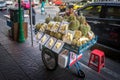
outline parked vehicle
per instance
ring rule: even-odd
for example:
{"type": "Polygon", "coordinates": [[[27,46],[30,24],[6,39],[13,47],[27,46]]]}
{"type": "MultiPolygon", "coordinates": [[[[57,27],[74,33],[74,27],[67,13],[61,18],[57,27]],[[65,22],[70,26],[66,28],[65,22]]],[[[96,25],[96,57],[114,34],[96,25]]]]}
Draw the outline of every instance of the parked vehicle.
{"type": "Polygon", "coordinates": [[[11,0],[6,0],[6,4],[8,5],[12,5],[13,3],[13,1],[11,0]]]}
{"type": "Polygon", "coordinates": [[[22,7],[25,9],[29,9],[30,8],[30,4],[29,0],[22,0],[22,7]]]}
{"type": "Polygon", "coordinates": [[[6,2],[4,1],[0,1],[0,10],[2,10],[7,9],[6,2]]]}
{"type": "Polygon", "coordinates": [[[76,10],[83,7],[83,5],[74,4],[73,7],[74,5],[73,9],[76,10]]]}
{"type": "Polygon", "coordinates": [[[32,4],[37,5],[39,5],[40,1],[41,0],[32,0],[32,4]]]}
{"type": "Polygon", "coordinates": [[[99,43],[111,48],[112,49],[119,51],[120,51],[120,3],[105,3],[101,2],[103,3],[92,3],[85,6],[77,11],[79,16],[81,12],[82,13],[83,13],[84,16],[86,16],[87,21],[91,26],[93,32],[97,35],[98,35],[98,43],[99,43]]]}
{"type": "Polygon", "coordinates": [[[58,6],[59,6],[63,4],[62,0],[58,0],[53,3],[58,6]]]}

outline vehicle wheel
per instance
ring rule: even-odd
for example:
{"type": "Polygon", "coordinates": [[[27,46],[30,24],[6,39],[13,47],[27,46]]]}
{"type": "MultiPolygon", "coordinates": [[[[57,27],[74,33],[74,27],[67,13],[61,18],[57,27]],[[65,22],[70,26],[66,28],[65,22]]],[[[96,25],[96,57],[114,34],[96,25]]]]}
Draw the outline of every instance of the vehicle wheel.
{"type": "Polygon", "coordinates": [[[51,51],[47,49],[43,49],[42,52],[42,59],[45,66],[48,70],[52,71],[56,69],[57,67],[57,59],[55,55],[56,54],[51,51]]]}
{"type": "Polygon", "coordinates": [[[78,76],[81,78],[85,78],[85,73],[81,70],[78,71],[78,76]]]}

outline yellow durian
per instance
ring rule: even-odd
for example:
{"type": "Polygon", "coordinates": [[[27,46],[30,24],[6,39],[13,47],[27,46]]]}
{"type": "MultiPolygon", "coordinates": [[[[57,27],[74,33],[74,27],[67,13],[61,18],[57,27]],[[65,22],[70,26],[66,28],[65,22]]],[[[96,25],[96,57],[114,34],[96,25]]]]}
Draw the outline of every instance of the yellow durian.
{"type": "Polygon", "coordinates": [[[41,42],[44,42],[46,38],[46,36],[44,35],[41,40],[41,42]]]}
{"type": "Polygon", "coordinates": [[[51,38],[49,42],[49,46],[51,47],[53,43],[54,42],[52,38],[51,38]]]}
{"type": "Polygon", "coordinates": [[[55,48],[56,46],[56,49],[60,48],[61,44],[60,42],[57,42],[55,48]]]}

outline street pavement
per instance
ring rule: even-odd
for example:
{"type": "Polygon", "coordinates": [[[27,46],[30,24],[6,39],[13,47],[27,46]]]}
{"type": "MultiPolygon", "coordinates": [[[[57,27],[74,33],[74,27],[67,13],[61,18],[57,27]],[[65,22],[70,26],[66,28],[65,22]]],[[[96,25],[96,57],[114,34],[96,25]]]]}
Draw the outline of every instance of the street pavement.
{"type": "MultiPolygon", "coordinates": [[[[4,17],[2,16],[6,13],[4,12],[0,12],[0,50],[0,80],[120,80],[120,67],[119,69],[120,64],[106,57],[105,62],[105,67],[101,69],[101,71],[102,72],[98,73],[94,70],[91,68],[87,66],[90,54],[90,50],[86,51],[84,55],[80,61],[81,67],[81,69],[85,72],[86,76],[85,79],[80,78],[77,76],[76,75],[75,69],[73,66],[70,70],[68,69],[63,69],[59,67],[54,71],[50,71],[46,70],[41,58],[41,52],[38,47],[39,45],[34,36],[34,47],[31,46],[30,24],[29,26],[28,24],[28,36],[27,40],[23,43],[20,43],[16,42],[9,38],[8,34],[8,30],[11,28],[6,25],[6,21],[4,17]]],[[[36,7],[36,13],[37,11],[36,20],[36,24],[40,22],[44,22],[44,20],[50,13],[52,17],[60,10],[58,8],[49,6],[51,7],[45,7],[47,14],[48,15],[41,15],[39,7],[36,7]]],[[[28,21],[30,19],[28,18],[25,20],[28,21]]]]}

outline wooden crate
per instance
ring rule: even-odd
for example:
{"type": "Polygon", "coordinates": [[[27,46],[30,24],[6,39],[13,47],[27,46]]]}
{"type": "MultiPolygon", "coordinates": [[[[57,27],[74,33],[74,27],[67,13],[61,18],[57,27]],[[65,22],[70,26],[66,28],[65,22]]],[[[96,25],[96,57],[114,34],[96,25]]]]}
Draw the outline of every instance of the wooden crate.
{"type": "MultiPolygon", "coordinates": [[[[18,23],[14,23],[13,27],[12,28],[12,33],[13,39],[14,41],[18,41],[19,36],[19,32],[18,23]]],[[[24,34],[25,39],[27,39],[28,35],[28,23],[27,22],[23,22],[23,26],[24,34]]]]}

